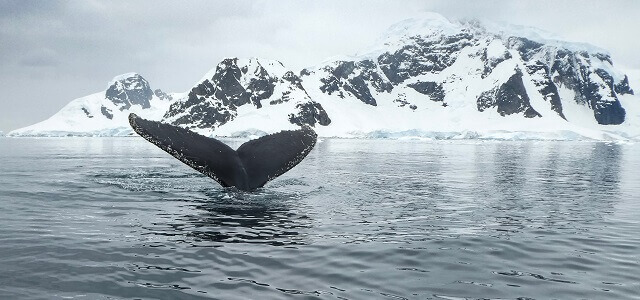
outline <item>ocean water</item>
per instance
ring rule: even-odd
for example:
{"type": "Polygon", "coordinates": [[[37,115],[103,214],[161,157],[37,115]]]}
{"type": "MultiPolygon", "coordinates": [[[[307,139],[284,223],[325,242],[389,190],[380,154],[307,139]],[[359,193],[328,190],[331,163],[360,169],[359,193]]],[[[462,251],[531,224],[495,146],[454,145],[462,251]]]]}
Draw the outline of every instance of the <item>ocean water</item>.
{"type": "Polygon", "coordinates": [[[323,139],[300,165],[256,192],[248,193],[223,188],[140,138],[74,138],[52,139],[1,138],[0,149],[0,299],[460,299],[640,299],[640,145],[587,142],[507,142],[323,139]]]}

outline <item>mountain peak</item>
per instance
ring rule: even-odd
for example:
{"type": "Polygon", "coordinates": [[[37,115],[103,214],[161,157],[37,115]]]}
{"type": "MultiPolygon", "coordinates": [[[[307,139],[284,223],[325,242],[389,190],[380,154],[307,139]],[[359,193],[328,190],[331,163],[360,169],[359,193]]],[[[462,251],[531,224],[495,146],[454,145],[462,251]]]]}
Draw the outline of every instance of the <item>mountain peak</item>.
{"type": "Polygon", "coordinates": [[[153,92],[147,80],[137,73],[132,72],[119,75],[114,77],[110,82],[105,93],[105,97],[117,105],[122,105],[121,110],[130,108],[133,105],[140,105],[144,108],[149,108],[150,104],[149,102],[153,96],[153,92]]]}
{"type": "Polygon", "coordinates": [[[638,122],[640,117],[633,103],[629,78],[614,66],[610,55],[590,45],[561,40],[557,36],[537,29],[482,20],[450,20],[438,14],[426,13],[419,17],[405,20],[392,26],[378,45],[363,54],[327,60],[318,66],[297,72],[288,69],[276,60],[253,57],[249,58],[227,57],[221,61],[187,92],[176,95],[176,101],[155,101],[173,99],[159,90],[154,93],[145,79],[137,73],[127,73],[114,77],[106,91],[73,101],[51,120],[15,133],[51,132],[51,128],[67,131],[103,130],[125,125],[127,112],[144,113],[153,119],[192,129],[202,134],[232,136],[262,132],[269,133],[302,125],[314,126],[321,136],[383,136],[387,133],[418,134],[446,133],[443,137],[477,137],[494,132],[542,131],[551,138],[570,131],[587,138],[606,139],[605,127],[627,137],[638,137],[638,122]]]}
{"type": "Polygon", "coordinates": [[[458,22],[453,22],[441,15],[436,13],[425,13],[417,17],[406,19],[394,24],[386,30],[379,42],[384,43],[393,42],[415,36],[430,36],[436,34],[440,35],[444,34],[448,35],[452,35],[460,31],[464,27],[458,22]]]}
{"type": "Polygon", "coordinates": [[[277,60],[257,58],[241,58],[232,57],[224,59],[213,69],[189,92],[187,97],[172,104],[164,117],[165,121],[178,125],[210,132],[219,127],[236,119],[241,106],[243,111],[251,105],[262,112],[270,111],[277,115],[289,126],[302,123],[313,126],[317,123],[321,125],[328,125],[330,121],[321,105],[311,100],[307,92],[303,86],[301,78],[277,60]]]}
{"type": "Polygon", "coordinates": [[[572,51],[585,51],[591,53],[599,53],[603,55],[609,55],[608,51],[599,47],[579,41],[569,41],[558,35],[535,27],[511,24],[476,18],[470,19],[448,19],[440,14],[428,12],[415,17],[403,20],[392,25],[376,42],[373,46],[359,53],[358,56],[374,57],[390,50],[394,50],[400,46],[411,43],[417,38],[427,41],[438,42],[443,37],[449,37],[464,34],[471,34],[477,37],[486,36],[506,40],[510,37],[529,40],[552,47],[566,49],[572,51]]]}
{"type": "Polygon", "coordinates": [[[134,81],[144,80],[146,81],[141,75],[135,72],[127,72],[129,73],[124,73],[113,77],[108,83],[107,88],[108,88],[117,83],[117,82],[134,81]]]}
{"type": "Polygon", "coordinates": [[[195,85],[199,84],[207,80],[211,80],[216,74],[226,70],[229,68],[235,68],[247,70],[253,70],[266,69],[271,75],[276,74],[281,75],[288,71],[281,62],[277,60],[254,57],[247,58],[229,57],[225,57],[213,68],[208,71],[195,85]]]}

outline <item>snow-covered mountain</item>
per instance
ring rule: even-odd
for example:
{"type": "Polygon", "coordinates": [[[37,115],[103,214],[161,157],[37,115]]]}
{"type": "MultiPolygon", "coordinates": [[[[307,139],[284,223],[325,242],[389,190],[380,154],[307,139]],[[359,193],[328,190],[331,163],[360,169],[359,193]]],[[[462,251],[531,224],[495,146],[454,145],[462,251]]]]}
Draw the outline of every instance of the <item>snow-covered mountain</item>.
{"type": "Polygon", "coordinates": [[[224,60],[212,70],[183,98],[173,103],[165,114],[163,121],[188,128],[206,134],[228,135],[260,134],[294,127],[302,124],[328,126],[332,122],[320,104],[312,100],[301,83],[300,77],[286,68],[278,61],[262,59],[245,59],[230,58],[224,60]]]}
{"type": "MultiPolygon", "coordinates": [[[[202,78],[189,92],[178,95],[173,103],[158,98],[158,102],[165,105],[163,113],[140,115],[189,128],[206,135],[230,136],[259,135],[307,124],[314,127],[320,136],[359,137],[390,137],[417,136],[434,138],[563,139],[640,139],[640,98],[635,96],[628,77],[613,65],[612,59],[606,51],[590,45],[563,41],[536,29],[474,21],[450,21],[438,14],[429,14],[422,18],[410,19],[392,26],[375,47],[354,56],[329,59],[320,65],[293,72],[275,60],[226,58],[202,78]]],[[[117,85],[111,93],[112,84],[103,95],[123,116],[134,109],[160,111],[161,105],[154,105],[148,87],[121,97],[117,85]]],[[[60,115],[56,122],[70,124],[66,129],[90,127],[73,124],[81,105],[75,103],[74,115],[60,115]]],[[[101,113],[100,107],[114,108],[100,105],[86,106],[87,116],[101,113]]],[[[37,128],[31,128],[30,134],[39,132],[37,128]]]]}
{"type": "Polygon", "coordinates": [[[539,30],[471,21],[451,22],[439,15],[431,14],[424,18],[407,20],[393,26],[376,47],[359,55],[329,60],[319,66],[303,69],[297,77],[277,62],[255,59],[248,60],[226,59],[213,70],[189,94],[189,98],[173,104],[165,115],[165,121],[197,130],[204,134],[231,136],[259,131],[271,132],[291,126],[294,120],[291,116],[301,112],[300,107],[307,107],[307,117],[294,119],[313,126],[321,136],[360,136],[371,137],[420,136],[440,138],[484,138],[599,139],[638,138],[640,133],[639,101],[633,96],[628,77],[615,68],[608,52],[586,44],[562,42],[539,30]],[[291,91],[298,103],[280,106],[281,91],[291,91]]]}
{"type": "Polygon", "coordinates": [[[109,82],[105,91],[97,93],[73,100],[54,115],[48,119],[33,125],[9,132],[9,136],[105,136],[128,135],[133,133],[128,122],[128,115],[132,112],[149,119],[160,119],[173,100],[173,96],[165,93],[159,89],[152,90],[147,80],[135,73],[128,73],[117,76],[109,82]]]}
{"type": "Polygon", "coordinates": [[[560,138],[577,135],[595,138],[616,138],[610,134],[637,138],[640,130],[639,106],[627,76],[614,67],[608,52],[589,45],[559,41],[538,30],[473,21],[451,22],[439,15],[432,14],[424,18],[407,20],[393,26],[375,48],[357,56],[330,60],[320,66],[303,70],[301,78],[312,99],[322,104],[336,127],[318,130],[323,135],[392,135],[459,136],[503,136],[505,131],[534,133],[533,137],[560,138]],[[352,109],[356,103],[360,104],[358,109],[352,109]]]}

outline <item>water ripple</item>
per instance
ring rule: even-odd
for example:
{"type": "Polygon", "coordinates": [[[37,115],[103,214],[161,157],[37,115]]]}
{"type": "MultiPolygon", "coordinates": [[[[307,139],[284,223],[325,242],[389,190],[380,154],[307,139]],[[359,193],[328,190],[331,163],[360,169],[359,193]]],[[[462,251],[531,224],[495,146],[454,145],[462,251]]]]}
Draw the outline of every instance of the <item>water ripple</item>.
{"type": "Polygon", "coordinates": [[[539,299],[556,298],[635,299],[640,289],[640,204],[636,197],[640,191],[638,146],[594,143],[522,142],[493,143],[355,140],[325,139],[300,165],[253,194],[221,187],[138,138],[116,139],[3,139],[0,148],[0,282],[0,298],[54,299],[65,298],[102,299],[142,298],[147,299],[243,299],[247,298],[394,299],[539,299]]]}

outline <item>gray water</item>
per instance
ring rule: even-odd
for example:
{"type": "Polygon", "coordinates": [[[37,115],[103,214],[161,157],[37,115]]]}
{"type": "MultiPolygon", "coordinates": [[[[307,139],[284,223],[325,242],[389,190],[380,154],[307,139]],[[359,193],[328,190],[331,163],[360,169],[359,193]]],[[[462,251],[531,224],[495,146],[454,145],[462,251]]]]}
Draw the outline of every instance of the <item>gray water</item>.
{"type": "Polygon", "coordinates": [[[224,189],[140,138],[75,138],[53,139],[2,138],[0,144],[0,299],[119,299],[123,298],[162,299],[474,299],[479,298],[502,299],[528,298],[539,299],[640,299],[640,145],[575,142],[511,142],[359,140],[324,139],[300,165],[253,194],[224,189]]]}

